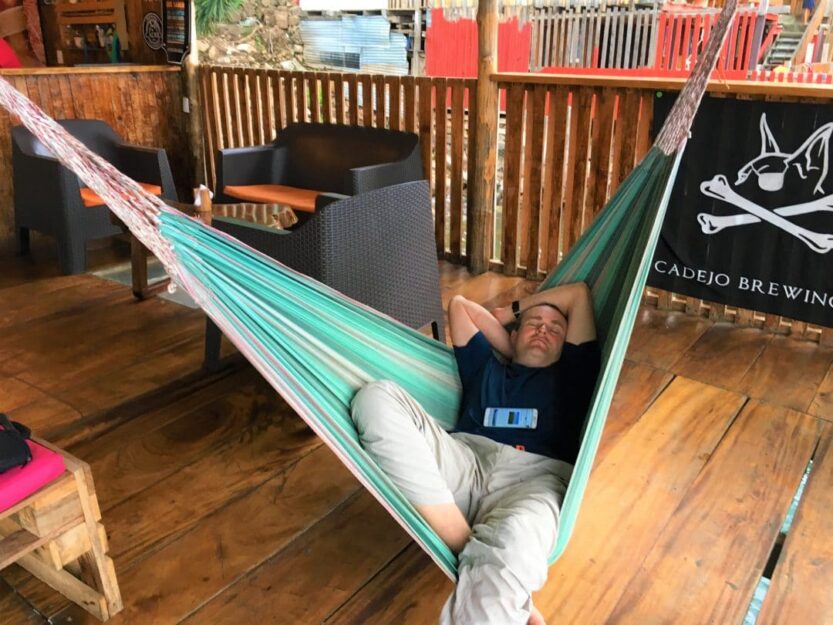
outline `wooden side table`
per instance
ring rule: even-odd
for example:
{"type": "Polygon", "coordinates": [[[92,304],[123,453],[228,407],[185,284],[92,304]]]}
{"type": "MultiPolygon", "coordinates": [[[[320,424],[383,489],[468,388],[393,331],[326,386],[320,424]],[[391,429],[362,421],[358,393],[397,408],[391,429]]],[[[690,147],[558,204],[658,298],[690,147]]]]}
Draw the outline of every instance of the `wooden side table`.
{"type": "MultiPolygon", "coordinates": [[[[236,219],[278,229],[285,229],[297,223],[299,218],[290,207],[282,205],[243,203],[235,204],[212,204],[210,197],[206,190],[201,190],[200,195],[200,206],[166,200],[167,204],[189,215],[196,216],[209,226],[214,218],[236,219]]],[[[147,264],[149,252],[128,230],[131,250],[131,264],[132,292],[137,299],[142,300],[153,296],[168,287],[169,280],[165,279],[149,284],[147,264]]],[[[116,216],[111,212],[111,220],[123,226],[116,216]]]]}
{"type": "Polygon", "coordinates": [[[37,443],[61,455],[66,468],[63,474],[28,497],[0,514],[0,569],[15,563],[103,621],[122,610],[123,605],[112,559],[107,554],[107,540],[89,466],[66,452],[42,440],[32,439],[37,443]]]}

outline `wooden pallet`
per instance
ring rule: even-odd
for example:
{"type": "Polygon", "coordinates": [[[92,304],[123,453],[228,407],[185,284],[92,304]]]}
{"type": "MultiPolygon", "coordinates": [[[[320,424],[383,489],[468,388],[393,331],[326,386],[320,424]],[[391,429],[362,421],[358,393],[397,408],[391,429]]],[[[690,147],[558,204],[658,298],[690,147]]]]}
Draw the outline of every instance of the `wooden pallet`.
{"type": "Polygon", "coordinates": [[[15,563],[103,621],[122,610],[123,606],[112,559],[107,555],[107,540],[89,466],[65,452],[41,440],[35,442],[62,455],[67,470],[58,478],[16,505],[0,513],[0,570],[15,563]]]}

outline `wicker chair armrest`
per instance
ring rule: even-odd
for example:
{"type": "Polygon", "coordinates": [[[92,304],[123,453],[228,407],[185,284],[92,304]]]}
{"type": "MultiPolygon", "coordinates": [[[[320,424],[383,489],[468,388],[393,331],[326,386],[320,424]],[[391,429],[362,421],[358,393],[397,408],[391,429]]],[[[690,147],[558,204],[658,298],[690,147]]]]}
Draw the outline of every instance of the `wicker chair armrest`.
{"type": "Polygon", "coordinates": [[[339,202],[351,196],[349,196],[333,192],[325,192],[319,194],[316,198],[315,206],[316,212],[320,212],[333,203],[339,202]]]}
{"type": "Polygon", "coordinates": [[[218,201],[233,202],[233,198],[226,197],[223,193],[223,189],[229,185],[266,184],[280,184],[286,182],[286,177],[288,158],[288,148],[271,144],[270,145],[219,150],[217,154],[216,165],[216,172],[218,201]]]}
{"type": "Polygon", "coordinates": [[[351,195],[357,195],[385,187],[410,181],[406,175],[405,161],[395,161],[397,162],[383,163],[350,169],[347,173],[346,187],[351,195]]]}
{"type": "Polygon", "coordinates": [[[165,150],[161,148],[155,148],[125,144],[121,144],[117,148],[119,169],[127,175],[137,181],[156,184],[162,187],[162,196],[167,199],[178,200],[169,161],[165,150]]]}

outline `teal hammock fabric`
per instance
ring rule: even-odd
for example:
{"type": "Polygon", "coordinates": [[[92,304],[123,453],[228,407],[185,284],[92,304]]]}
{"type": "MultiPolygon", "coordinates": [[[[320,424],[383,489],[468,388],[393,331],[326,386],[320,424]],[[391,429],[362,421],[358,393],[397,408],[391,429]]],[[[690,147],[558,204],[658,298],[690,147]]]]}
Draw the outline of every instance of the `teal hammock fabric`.
{"type": "MultiPolygon", "coordinates": [[[[108,206],[160,260],[175,283],[188,292],[256,368],[453,580],[456,576],[457,559],[361,447],[349,416],[349,404],[357,390],[372,380],[391,379],[406,389],[440,422],[450,428],[457,419],[461,389],[451,349],[268,258],[232,238],[170,208],[88,150],[7,83],[0,78],[0,104],[16,115],[68,167],[105,200],[108,206]]],[[[573,530],[635,318],[666,207],[687,134],[735,10],[737,0],[728,0],[694,73],[679,96],[655,144],[542,287],[581,280],[590,284],[603,356],[603,366],[585,426],[582,445],[563,504],[560,531],[550,561],[562,554],[573,530]]]]}
{"type": "MultiPolygon", "coordinates": [[[[342,294],[284,267],[273,260],[179,213],[164,213],[159,231],[172,243],[176,256],[192,276],[207,287],[224,323],[224,331],[308,423],[402,523],[450,577],[456,577],[456,558],[361,447],[350,417],[350,403],[357,390],[370,381],[389,378],[403,387],[448,429],[456,422],[460,400],[460,385],[452,349],[355,302],[347,301],[342,294]]],[[[590,284],[602,349],[603,365],[575,469],[563,505],[557,545],[550,557],[551,562],[567,547],[613,395],[662,220],[655,218],[665,204],[680,153],[668,156],[653,148],[542,287],[581,280],[590,284]]]]}

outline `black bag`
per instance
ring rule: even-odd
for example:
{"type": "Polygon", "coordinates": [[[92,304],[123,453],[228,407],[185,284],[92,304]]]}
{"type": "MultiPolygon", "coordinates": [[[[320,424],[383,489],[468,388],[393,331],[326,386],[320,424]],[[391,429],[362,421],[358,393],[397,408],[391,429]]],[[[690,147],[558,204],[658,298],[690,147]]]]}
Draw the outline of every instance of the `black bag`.
{"type": "Polygon", "coordinates": [[[12,423],[5,414],[0,413],[0,473],[16,467],[25,466],[32,458],[31,451],[26,441],[30,435],[30,430],[19,423],[12,423]]]}

